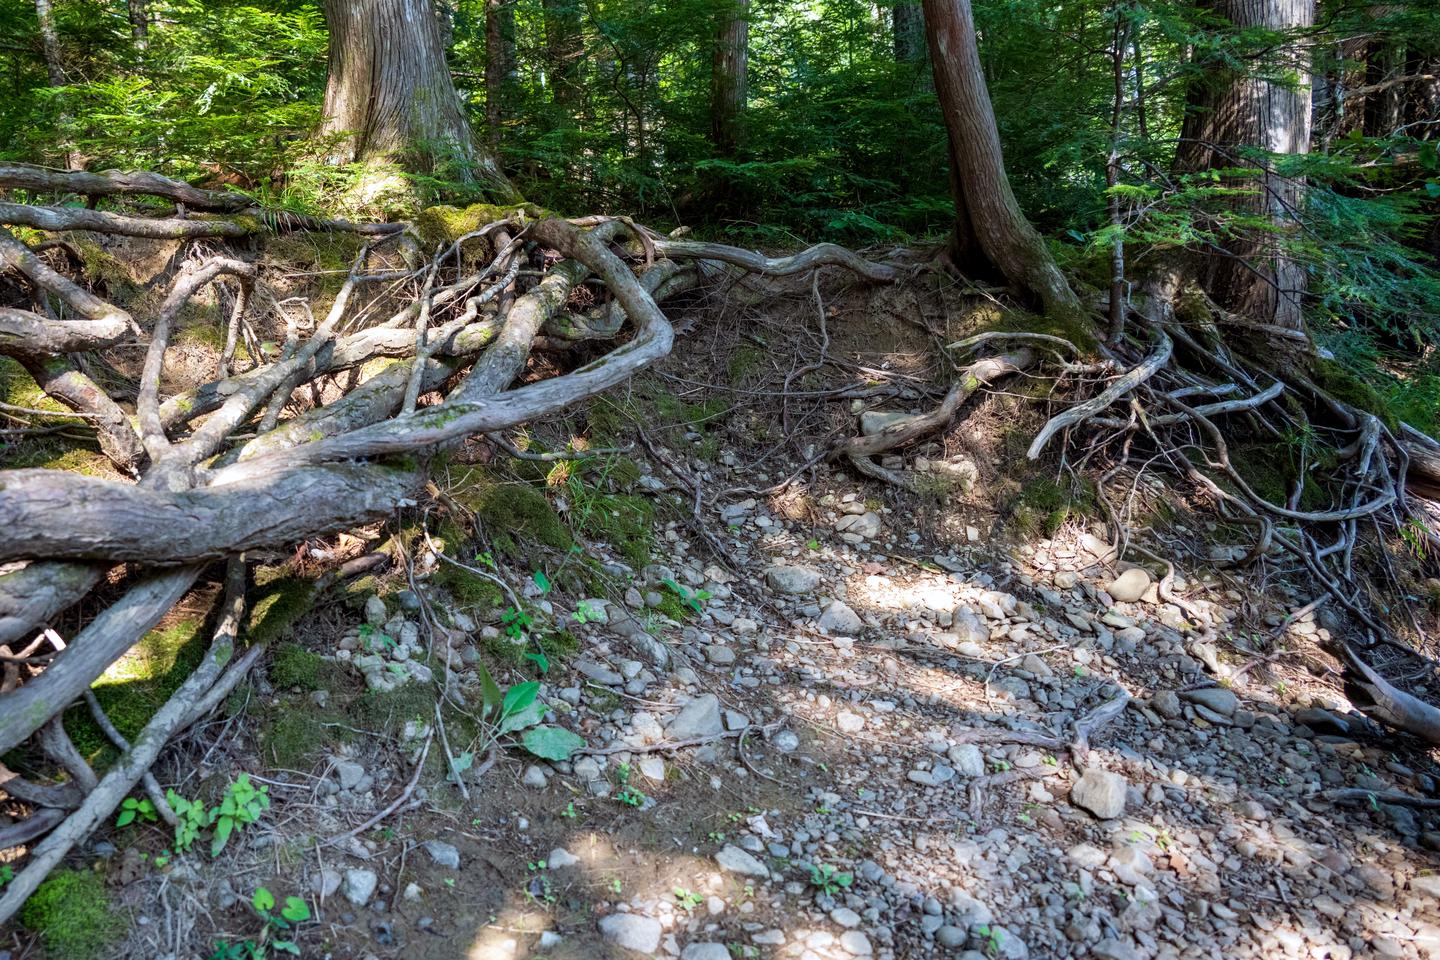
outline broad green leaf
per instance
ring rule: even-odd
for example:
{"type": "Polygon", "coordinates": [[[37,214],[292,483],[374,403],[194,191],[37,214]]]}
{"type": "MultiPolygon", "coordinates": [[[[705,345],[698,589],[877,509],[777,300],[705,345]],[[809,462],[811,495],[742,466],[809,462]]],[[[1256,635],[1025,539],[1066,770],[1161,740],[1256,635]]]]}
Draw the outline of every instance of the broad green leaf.
{"type": "Polygon", "coordinates": [[[487,668],[482,661],[477,661],[475,668],[480,677],[482,690],[482,715],[487,716],[500,710],[504,699],[503,694],[487,668]]]}
{"type": "Polygon", "coordinates": [[[281,912],[281,916],[293,923],[298,923],[311,919],[311,913],[305,901],[301,897],[289,896],[286,900],[285,905],[281,912]]]}
{"type": "Polygon", "coordinates": [[[567,761],[573,753],[585,746],[585,740],[571,731],[558,726],[538,726],[525,731],[521,738],[522,745],[531,753],[538,757],[553,761],[567,761]]]}
{"type": "Polygon", "coordinates": [[[533,579],[536,585],[541,591],[542,594],[547,594],[552,590],[552,586],[551,582],[543,571],[536,570],[533,575],[533,579]]]}
{"type": "Polygon", "coordinates": [[[257,887],[252,898],[252,904],[258,913],[265,913],[274,908],[276,902],[274,897],[268,889],[263,887],[257,887]]]}
{"type": "Polygon", "coordinates": [[[234,827],[234,819],[228,816],[221,816],[216,823],[215,833],[212,842],[212,857],[217,857],[224,848],[234,827]]]}
{"type": "Polygon", "coordinates": [[[532,702],[516,713],[507,713],[500,723],[498,732],[502,735],[533,726],[542,720],[547,709],[543,704],[532,702]]]}
{"type": "Polygon", "coordinates": [[[508,716],[524,709],[534,702],[539,692],[540,684],[536,680],[511,686],[505,693],[502,708],[502,715],[508,716]]]}

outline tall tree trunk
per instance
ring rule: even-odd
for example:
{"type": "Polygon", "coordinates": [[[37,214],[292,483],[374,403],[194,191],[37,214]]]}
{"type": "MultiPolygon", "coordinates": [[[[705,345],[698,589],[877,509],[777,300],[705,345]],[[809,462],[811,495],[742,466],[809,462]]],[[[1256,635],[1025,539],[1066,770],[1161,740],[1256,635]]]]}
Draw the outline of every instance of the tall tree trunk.
{"type": "MultiPolygon", "coordinates": [[[[34,0],[42,42],[42,49],[50,85],[59,88],[67,84],[58,33],[55,24],[51,0],[34,0]]],[[[68,136],[62,136],[60,145],[64,151],[66,168],[76,170],[83,168],[81,158],[71,145],[68,136]]],[[[70,116],[63,108],[57,115],[62,128],[69,125],[70,116]]]]}
{"type": "Polygon", "coordinates": [[[562,108],[566,116],[574,116],[581,99],[580,68],[584,52],[581,31],[581,18],[577,0],[542,0],[549,77],[553,103],[562,108]]]}
{"type": "Polygon", "coordinates": [[[430,0],[325,0],[324,7],[330,31],[329,72],[321,134],[339,136],[343,161],[395,163],[444,174],[482,186],[495,199],[507,202],[519,198],[491,153],[477,147],[445,61],[438,20],[430,0]]]}
{"type": "Polygon", "coordinates": [[[128,18],[131,28],[132,39],[137,49],[144,51],[148,46],[149,19],[148,4],[147,0],[127,0],[127,8],[128,18]]]}
{"type": "Polygon", "coordinates": [[[952,189],[956,199],[957,216],[951,243],[951,255],[960,269],[980,274],[996,271],[1029,297],[1035,298],[1050,315],[1071,319],[1084,317],[1084,310],[1055,263],[1043,241],[1021,212],[1007,178],[992,106],[980,61],[970,0],[922,0],[937,91],[948,134],[952,189]]]}
{"type": "Polygon", "coordinates": [[[485,111],[488,141],[492,151],[498,151],[502,126],[506,116],[506,96],[509,80],[514,70],[514,11],[513,0],[485,0],[485,43],[486,59],[485,72],[486,100],[485,111]]]}
{"type": "Polygon", "coordinates": [[[717,29],[712,72],[712,139],[720,154],[733,154],[743,141],[744,114],[748,89],[748,66],[749,0],[726,0],[721,12],[717,29]]]}
{"type": "Polygon", "coordinates": [[[894,53],[897,64],[913,66],[922,89],[933,90],[933,78],[929,60],[929,52],[925,36],[924,14],[919,0],[897,0],[893,9],[893,22],[892,26],[894,53]]]}
{"type": "MultiPolygon", "coordinates": [[[[1243,156],[1255,150],[1278,155],[1308,153],[1312,112],[1310,65],[1299,37],[1265,47],[1264,62],[1242,71],[1217,55],[1187,93],[1187,111],[1176,166],[1183,173],[1239,167],[1258,169],[1254,176],[1230,178],[1230,186],[1256,188],[1230,202],[1235,215],[1264,215],[1273,223],[1272,229],[1246,232],[1203,258],[1202,283],[1213,298],[1224,308],[1260,322],[1303,331],[1302,299],[1306,288],[1305,268],[1284,252],[1284,235],[1292,229],[1303,198],[1304,179],[1277,175],[1271,161],[1243,156]],[[1287,74],[1294,79],[1289,84],[1279,79],[1287,74]]],[[[1208,9],[1238,31],[1261,30],[1285,33],[1303,30],[1313,24],[1314,0],[1208,0],[1208,9]]]]}

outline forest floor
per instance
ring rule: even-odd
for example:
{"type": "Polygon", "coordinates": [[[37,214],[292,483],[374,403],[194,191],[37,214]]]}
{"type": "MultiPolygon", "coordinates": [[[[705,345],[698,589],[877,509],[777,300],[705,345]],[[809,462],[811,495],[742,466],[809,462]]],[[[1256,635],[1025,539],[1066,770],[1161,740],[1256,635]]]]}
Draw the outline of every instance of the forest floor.
{"type": "MultiPolygon", "coordinates": [[[[501,685],[537,676],[506,636],[503,603],[420,549],[412,566],[349,587],[297,618],[249,685],[156,770],[161,782],[194,796],[245,772],[268,787],[272,807],[215,858],[198,851],[164,860],[171,837],[153,825],[100,832],[75,863],[102,871],[130,932],[103,956],[190,958],[261,935],[250,897],[256,887],[307,899],[314,917],[297,930],[302,956],[349,958],[841,958],[1440,957],[1440,828],[1433,811],[1375,802],[1341,803],[1332,790],[1437,792],[1431,752],[1350,714],[1314,612],[1288,619],[1316,596],[1277,559],[1249,575],[1222,566],[1246,546],[1150,476],[1134,489],[1131,535],[1174,564],[1176,605],[1159,598],[1160,570],[1113,563],[1089,493],[1066,507],[1057,467],[1028,464],[1019,453],[1044,415],[1030,383],[1001,382],[941,437],[903,452],[919,491],[899,491],[822,463],[780,495],[760,494],[834,437],[860,430],[858,410],[926,410],[944,376],[938,344],[964,334],[988,301],[916,282],[880,292],[840,283],[818,315],[806,281],[762,301],[737,295],[691,306],[678,355],[572,422],[534,425],[534,438],[553,450],[571,433],[626,447],[626,463],[541,484],[534,463],[508,463],[553,510],[510,523],[490,514],[490,560],[530,607],[551,662],[539,694],[556,723],[585,737],[588,752],[548,764],[508,745],[487,765],[486,738],[446,707],[445,740],[433,733],[438,676],[475,702],[476,661],[488,662],[501,685]],[[1080,758],[1069,747],[1075,719],[1125,693],[1132,699],[1080,758]],[[399,797],[425,755],[412,803],[349,841],[324,845],[399,797]],[[465,798],[444,769],[445,752],[470,756],[465,798]],[[574,582],[565,566],[582,554],[606,574],[574,582]],[[594,524],[587,511],[641,517],[641,524],[594,524]]],[[[10,956],[43,956],[32,936],[17,928],[10,956]]],[[[455,467],[438,485],[456,499],[468,492],[455,467]]]]}

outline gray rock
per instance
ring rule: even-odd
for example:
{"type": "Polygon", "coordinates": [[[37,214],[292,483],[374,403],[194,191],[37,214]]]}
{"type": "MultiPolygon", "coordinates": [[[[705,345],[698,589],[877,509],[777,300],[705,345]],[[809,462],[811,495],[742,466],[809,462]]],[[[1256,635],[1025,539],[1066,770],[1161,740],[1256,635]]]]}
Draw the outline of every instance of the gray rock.
{"type": "Polygon", "coordinates": [[[783,753],[791,753],[800,747],[799,736],[789,729],[780,731],[771,738],[770,743],[779,751],[783,753]]]}
{"type": "Polygon", "coordinates": [[[422,846],[433,861],[440,866],[455,870],[460,869],[460,858],[458,849],[451,844],[437,840],[424,841],[422,846]]]}
{"type": "Polygon", "coordinates": [[[873,953],[873,947],[866,935],[857,930],[851,930],[842,934],[839,938],[839,943],[842,949],[852,956],[863,957],[870,957],[873,953]]]}
{"type": "Polygon", "coordinates": [[[985,760],[978,746],[974,744],[957,744],[950,747],[947,753],[947,758],[957,773],[967,777],[979,777],[985,775],[985,760]]]}
{"type": "Polygon", "coordinates": [[[571,853],[563,847],[557,847],[549,853],[546,863],[547,868],[551,870],[561,870],[580,864],[580,858],[571,853]]]}
{"type": "Polygon", "coordinates": [[[681,710],[666,726],[664,731],[667,738],[675,740],[686,740],[720,735],[724,731],[720,702],[716,695],[707,693],[694,698],[686,704],[681,710]]]}
{"type": "Polygon", "coordinates": [[[989,628],[980,614],[967,606],[960,606],[953,610],[950,631],[955,634],[959,645],[970,644],[978,645],[987,642],[989,638],[989,628]]]}
{"type": "Polygon", "coordinates": [[[830,919],[838,925],[845,928],[853,928],[859,926],[861,918],[855,911],[845,907],[838,907],[830,912],[830,919]]]}
{"type": "Polygon", "coordinates": [[[340,873],[334,869],[326,868],[312,878],[311,889],[320,899],[326,899],[335,895],[339,889],[342,881],[340,873]]]}
{"type": "Polygon", "coordinates": [[[841,711],[836,718],[836,725],[838,730],[843,733],[856,733],[863,729],[865,725],[864,719],[858,715],[848,711],[841,711]]]}
{"type": "Polygon", "coordinates": [[[847,515],[840,518],[835,525],[835,529],[842,534],[842,538],[849,540],[861,540],[874,538],[879,534],[882,528],[881,518],[873,512],[868,512],[858,515],[847,515]]]}
{"type": "Polygon", "coordinates": [[[1161,690],[1152,695],[1149,702],[1150,706],[1158,713],[1167,718],[1177,718],[1181,716],[1182,710],[1178,695],[1173,690],[1161,690]]]}
{"type": "Polygon", "coordinates": [[[615,670],[596,662],[588,660],[577,660],[574,665],[576,670],[597,683],[608,686],[621,686],[624,682],[623,676],[615,670]]]}
{"type": "Polygon", "coordinates": [[[1199,689],[1186,691],[1180,695],[1184,700],[1201,705],[1224,717],[1232,717],[1240,704],[1238,698],[1231,690],[1221,687],[1207,687],[1199,689]]]}
{"type": "Polygon", "coordinates": [[[548,778],[544,769],[537,764],[529,764],[521,778],[522,785],[534,789],[544,789],[548,784],[548,778]]]}
{"type": "Polygon", "coordinates": [[[1107,593],[1118,602],[1132,602],[1140,600],[1152,584],[1152,579],[1146,570],[1136,567],[1125,572],[1105,586],[1107,593]]]}
{"type": "Polygon", "coordinates": [[[368,902],[378,886],[378,876],[374,870],[356,868],[346,870],[343,878],[342,891],[347,899],[356,906],[363,906],[368,902]]]}
{"type": "Polygon", "coordinates": [[[863,630],[864,625],[862,619],[850,607],[840,600],[833,600],[823,611],[818,622],[819,626],[829,634],[841,636],[856,636],[863,630]]]}
{"type": "Polygon", "coordinates": [[[603,938],[621,948],[651,955],[658,949],[662,933],[662,926],[658,920],[631,913],[616,913],[600,919],[598,926],[603,938]]]}
{"type": "Polygon", "coordinates": [[[696,942],[686,946],[681,955],[681,960],[731,960],[731,956],[725,944],[712,942],[696,942]]]}
{"type": "Polygon", "coordinates": [[[361,764],[351,761],[341,760],[334,763],[334,772],[337,778],[341,790],[353,790],[365,776],[365,769],[361,764]]]}
{"type": "Polygon", "coordinates": [[[754,856],[734,845],[728,844],[714,856],[717,864],[726,871],[746,876],[761,878],[768,878],[769,874],[768,868],[754,856]]]}
{"type": "Polygon", "coordinates": [[[1091,956],[1100,960],[1139,960],[1140,954],[1129,943],[1113,938],[1107,938],[1095,944],[1091,951],[1091,956]]]}
{"type": "Polygon", "coordinates": [[[1124,813],[1126,801],[1127,781],[1121,774],[1095,769],[1087,770],[1071,789],[1069,797],[1072,803],[1085,809],[1101,819],[1111,819],[1124,813]]]}
{"type": "Polygon", "coordinates": [[[775,565],[766,569],[764,575],[767,585],[776,592],[791,595],[800,595],[812,593],[820,584],[822,577],[819,572],[805,567],[782,565],[775,565]]]}
{"type": "Polygon", "coordinates": [[[944,925],[937,930],[935,936],[937,943],[948,949],[955,949],[962,948],[968,940],[968,931],[959,927],[948,925],[944,925]]]}
{"type": "Polygon", "coordinates": [[[723,644],[713,644],[705,646],[705,656],[710,663],[721,666],[726,666],[734,664],[736,660],[736,653],[732,648],[723,644]]]}
{"type": "Polygon", "coordinates": [[[364,611],[366,622],[373,626],[380,626],[386,622],[388,615],[384,601],[379,596],[371,595],[365,601],[364,611]]]}

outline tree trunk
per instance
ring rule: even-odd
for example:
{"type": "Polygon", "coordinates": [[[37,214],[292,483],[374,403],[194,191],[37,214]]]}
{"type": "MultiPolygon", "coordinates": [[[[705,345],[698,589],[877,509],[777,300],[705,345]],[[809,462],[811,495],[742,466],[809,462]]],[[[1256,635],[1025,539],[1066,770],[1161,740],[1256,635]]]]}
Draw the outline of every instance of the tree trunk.
{"type": "Polygon", "coordinates": [[[950,249],[959,269],[982,274],[997,271],[1023,293],[1036,299],[1050,315],[1072,319],[1084,317],[1084,310],[1055,263],[1043,241],[1021,211],[1008,182],[992,106],[980,61],[970,0],[922,0],[937,92],[948,133],[952,188],[956,200],[957,216],[950,249]]]}
{"type": "Polygon", "coordinates": [[[519,197],[491,154],[477,147],[445,61],[438,20],[430,0],[325,0],[325,12],[331,35],[328,77],[321,134],[340,137],[342,161],[396,163],[482,185],[497,200],[509,202],[519,197]]]}
{"type": "Polygon", "coordinates": [[[131,28],[132,39],[137,49],[144,51],[148,46],[148,37],[149,17],[147,0],[128,0],[127,5],[128,18],[131,28]]]}
{"type": "Polygon", "coordinates": [[[549,76],[553,103],[562,108],[567,116],[573,116],[579,105],[583,91],[580,85],[580,68],[584,52],[578,0],[542,0],[549,76]]]}
{"type": "MultiPolygon", "coordinates": [[[[1274,229],[1243,234],[1204,258],[1201,275],[1203,285],[1220,306],[1256,321],[1293,330],[1303,330],[1302,300],[1307,285],[1304,267],[1285,254],[1283,235],[1291,231],[1303,199],[1303,179],[1279,176],[1269,160],[1245,155],[1254,151],[1280,155],[1308,153],[1312,112],[1310,67],[1304,48],[1297,39],[1266,47],[1262,76],[1259,70],[1237,70],[1217,57],[1191,87],[1176,165],[1182,174],[1235,167],[1258,168],[1256,175],[1228,178],[1228,186],[1253,188],[1253,193],[1235,198],[1229,205],[1236,216],[1266,215],[1274,229]],[[1296,79],[1291,85],[1272,79],[1286,71],[1296,79]]],[[[1314,0],[1209,0],[1209,10],[1237,30],[1298,31],[1313,25],[1314,0]]]]}
{"type": "Polygon", "coordinates": [[[512,0],[486,0],[485,40],[486,60],[485,70],[486,100],[485,111],[488,141],[492,152],[498,152],[501,128],[506,115],[506,93],[508,81],[514,70],[514,9],[512,0]]]}
{"type": "Polygon", "coordinates": [[[749,0],[730,0],[729,5],[721,11],[717,30],[712,73],[712,137],[717,150],[724,155],[733,154],[743,141],[743,117],[747,99],[748,67],[749,0]]]}
{"type": "Polygon", "coordinates": [[[895,61],[904,64],[918,64],[927,58],[923,9],[918,3],[898,0],[893,11],[893,40],[895,61]]]}

